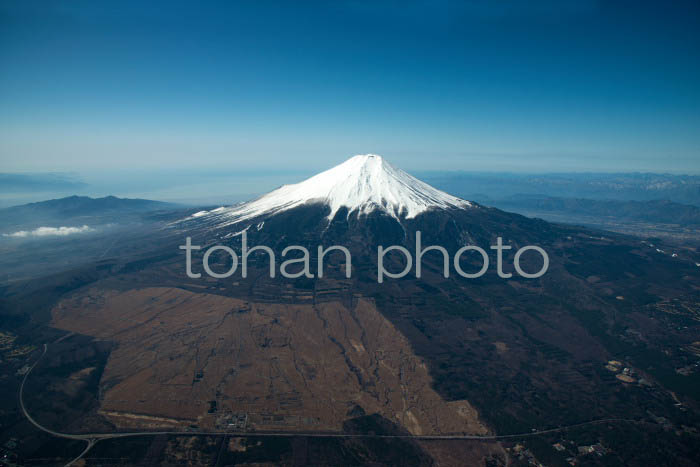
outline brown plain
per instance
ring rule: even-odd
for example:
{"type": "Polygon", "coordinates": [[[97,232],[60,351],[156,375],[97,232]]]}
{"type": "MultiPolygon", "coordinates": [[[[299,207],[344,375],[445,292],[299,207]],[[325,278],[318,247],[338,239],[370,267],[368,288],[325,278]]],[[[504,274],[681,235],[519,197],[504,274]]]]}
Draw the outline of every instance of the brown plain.
{"type": "Polygon", "coordinates": [[[93,288],[64,299],[52,311],[53,325],[59,328],[117,342],[102,376],[101,414],[120,427],[146,428],[197,425],[202,428],[217,429],[224,414],[248,414],[248,428],[283,430],[340,430],[357,405],[367,414],[378,413],[414,434],[487,433],[476,412],[467,401],[445,401],[431,387],[431,379],[427,367],[413,352],[406,338],[381,315],[370,300],[360,298],[351,310],[335,302],[312,305],[257,303],[206,293],[195,293],[175,288],[152,288],[118,291],[93,288]],[[216,401],[216,412],[210,413],[211,401],[216,401]]]}

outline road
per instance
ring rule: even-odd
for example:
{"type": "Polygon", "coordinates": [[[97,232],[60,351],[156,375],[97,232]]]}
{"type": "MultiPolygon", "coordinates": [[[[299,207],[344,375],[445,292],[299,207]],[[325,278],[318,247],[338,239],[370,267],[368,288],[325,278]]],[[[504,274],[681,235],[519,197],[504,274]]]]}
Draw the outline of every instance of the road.
{"type": "Polygon", "coordinates": [[[611,423],[649,423],[644,421],[620,418],[612,418],[595,420],[543,430],[536,430],[524,433],[500,435],[468,435],[462,434],[426,435],[399,435],[362,434],[305,432],[225,432],[215,431],[211,432],[165,431],[94,433],[87,433],[75,434],[58,432],[45,427],[32,418],[26,408],[23,400],[25,383],[32,371],[46,354],[48,349],[48,344],[44,344],[42,354],[25,374],[19,389],[19,400],[21,409],[25,417],[38,429],[53,436],[68,439],[86,441],[87,445],[83,452],[65,466],[72,465],[88,453],[97,442],[107,439],[115,439],[139,436],[174,435],[185,436],[218,436],[241,437],[293,437],[328,438],[354,438],[436,440],[475,440],[490,441],[529,437],[558,432],[573,428],[596,424],[611,423]]]}
{"type": "Polygon", "coordinates": [[[48,344],[43,344],[43,351],[41,355],[25,374],[19,389],[19,401],[21,409],[24,415],[30,423],[40,430],[53,436],[67,439],[87,441],[87,445],[83,452],[75,459],[65,465],[70,466],[83,457],[94,445],[98,440],[94,437],[89,435],[79,434],[71,434],[58,432],[45,427],[37,422],[28,412],[24,403],[24,388],[27,380],[32,371],[45,355],[48,349],[48,344]]]}

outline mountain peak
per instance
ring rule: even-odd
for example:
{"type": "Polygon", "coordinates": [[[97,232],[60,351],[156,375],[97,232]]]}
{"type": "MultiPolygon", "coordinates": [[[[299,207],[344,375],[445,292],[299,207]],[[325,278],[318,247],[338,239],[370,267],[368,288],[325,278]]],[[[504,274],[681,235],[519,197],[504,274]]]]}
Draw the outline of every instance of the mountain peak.
{"type": "Polygon", "coordinates": [[[378,154],[357,155],[334,167],[296,184],[285,185],[253,201],[229,208],[216,210],[217,217],[228,218],[230,224],[264,215],[269,215],[309,203],[317,202],[326,204],[331,210],[327,218],[332,219],[341,208],[347,208],[349,213],[367,214],[373,211],[382,211],[398,219],[402,217],[412,218],[431,208],[464,208],[472,206],[470,202],[458,198],[441,191],[423,182],[392,165],[378,154]]]}

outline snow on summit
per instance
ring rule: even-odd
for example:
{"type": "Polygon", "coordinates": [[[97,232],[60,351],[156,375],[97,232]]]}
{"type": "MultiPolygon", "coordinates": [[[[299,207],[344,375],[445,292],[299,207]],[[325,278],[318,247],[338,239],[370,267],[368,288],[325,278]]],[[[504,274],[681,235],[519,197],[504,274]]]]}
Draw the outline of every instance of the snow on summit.
{"type": "Polygon", "coordinates": [[[376,210],[381,210],[396,218],[403,217],[412,218],[431,208],[462,208],[471,206],[471,203],[438,190],[390,164],[380,156],[370,154],[355,156],[332,168],[296,184],[285,185],[259,198],[244,204],[231,207],[217,213],[221,220],[228,217],[234,223],[264,215],[269,215],[309,203],[323,203],[330,207],[328,218],[332,219],[342,207],[346,207],[350,213],[366,214],[376,210]]]}

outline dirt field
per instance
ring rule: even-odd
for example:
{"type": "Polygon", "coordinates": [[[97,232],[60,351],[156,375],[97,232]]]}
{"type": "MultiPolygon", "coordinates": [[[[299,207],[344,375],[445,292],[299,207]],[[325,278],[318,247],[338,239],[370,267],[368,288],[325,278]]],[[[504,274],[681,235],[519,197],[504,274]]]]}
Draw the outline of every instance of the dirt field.
{"type": "Polygon", "coordinates": [[[378,312],[371,301],[362,299],[350,310],[337,303],[301,305],[254,303],[216,295],[190,292],[174,288],[148,288],[121,292],[93,288],[62,301],[52,312],[53,326],[117,342],[102,378],[102,414],[121,427],[185,426],[193,424],[209,428],[226,428],[232,422],[233,414],[247,416],[246,426],[262,429],[317,430],[340,430],[344,420],[361,413],[378,413],[404,427],[413,434],[436,434],[453,432],[486,433],[476,412],[467,401],[444,401],[431,387],[431,378],[425,365],[413,352],[407,340],[378,312]]]}

